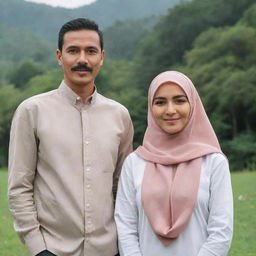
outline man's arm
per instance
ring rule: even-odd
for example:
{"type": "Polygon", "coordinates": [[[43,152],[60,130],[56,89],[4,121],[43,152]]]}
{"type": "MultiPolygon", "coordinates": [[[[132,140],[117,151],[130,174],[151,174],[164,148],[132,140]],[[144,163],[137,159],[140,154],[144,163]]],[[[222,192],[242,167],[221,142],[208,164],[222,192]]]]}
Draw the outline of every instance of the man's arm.
{"type": "Polygon", "coordinates": [[[119,146],[118,157],[116,166],[115,171],[113,177],[113,190],[114,200],[116,197],[118,181],[122,166],[124,161],[128,154],[132,152],[133,148],[133,137],[134,133],[133,126],[130,116],[127,113],[124,125],[125,128],[124,133],[123,133],[121,142],[119,146]]]}
{"type": "Polygon", "coordinates": [[[34,179],[36,174],[37,158],[37,142],[33,117],[31,112],[25,104],[21,104],[18,109],[17,109],[13,119],[10,135],[9,156],[8,181],[8,187],[9,205],[10,211],[14,219],[14,227],[20,238],[26,245],[31,255],[35,255],[40,252],[46,249],[45,243],[42,235],[40,231],[40,225],[37,218],[37,214],[33,196],[34,186],[34,179]]]}

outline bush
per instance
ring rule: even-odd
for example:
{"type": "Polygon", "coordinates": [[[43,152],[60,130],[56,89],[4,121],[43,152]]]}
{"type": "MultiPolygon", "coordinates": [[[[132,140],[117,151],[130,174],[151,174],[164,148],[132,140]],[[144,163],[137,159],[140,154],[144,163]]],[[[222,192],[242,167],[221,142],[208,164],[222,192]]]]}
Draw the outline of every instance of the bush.
{"type": "Polygon", "coordinates": [[[244,133],[240,134],[233,139],[234,140],[224,142],[223,145],[223,150],[226,154],[229,159],[230,165],[230,167],[232,171],[243,170],[255,170],[256,168],[256,135],[255,133],[251,133],[247,132],[249,133],[244,133]]]}

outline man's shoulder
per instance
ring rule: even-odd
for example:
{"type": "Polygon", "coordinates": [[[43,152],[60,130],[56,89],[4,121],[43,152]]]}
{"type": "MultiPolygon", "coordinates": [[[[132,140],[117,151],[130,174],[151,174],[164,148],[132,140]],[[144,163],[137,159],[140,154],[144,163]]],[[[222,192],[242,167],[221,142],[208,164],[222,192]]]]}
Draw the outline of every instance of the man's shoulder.
{"type": "Polygon", "coordinates": [[[20,103],[19,108],[29,108],[34,106],[40,104],[40,102],[44,102],[47,100],[45,99],[50,99],[50,98],[55,96],[57,92],[57,89],[56,89],[46,92],[35,95],[32,96],[24,100],[20,103]]]}
{"type": "Polygon", "coordinates": [[[112,107],[117,110],[121,110],[120,111],[128,113],[128,111],[126,107],[120,103],[115,100],[114,100],[102,95],[103,94],[98,93],[98,96],[97,94],[99,104],[103,104],[106,105],[111,108],[112,107]]]}

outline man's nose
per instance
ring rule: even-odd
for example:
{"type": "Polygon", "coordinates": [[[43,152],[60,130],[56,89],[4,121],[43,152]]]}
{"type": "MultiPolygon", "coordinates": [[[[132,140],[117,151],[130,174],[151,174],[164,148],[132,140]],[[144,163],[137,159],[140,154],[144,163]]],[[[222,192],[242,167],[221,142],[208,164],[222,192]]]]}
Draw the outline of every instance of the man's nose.
{"type": "Polygon", "coordinates": [[[83,51],[81,51],[79,57],[78,62],[82,64],[84,63],[88,63],[87,54],[83,51]]]}

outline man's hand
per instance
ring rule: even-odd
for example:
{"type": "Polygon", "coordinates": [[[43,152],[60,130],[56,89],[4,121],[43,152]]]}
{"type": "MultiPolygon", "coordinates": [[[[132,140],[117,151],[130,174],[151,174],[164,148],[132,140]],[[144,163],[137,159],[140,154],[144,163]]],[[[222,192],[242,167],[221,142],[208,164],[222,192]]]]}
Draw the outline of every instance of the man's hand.
{"type": "Polygon", "coordinates": [[[45,250],[36,255],[37,256],[56,256],[56,255],[47,250],[45,250]]]}

